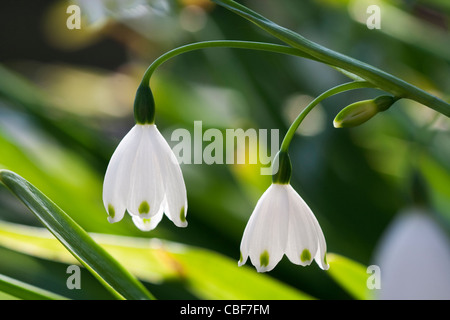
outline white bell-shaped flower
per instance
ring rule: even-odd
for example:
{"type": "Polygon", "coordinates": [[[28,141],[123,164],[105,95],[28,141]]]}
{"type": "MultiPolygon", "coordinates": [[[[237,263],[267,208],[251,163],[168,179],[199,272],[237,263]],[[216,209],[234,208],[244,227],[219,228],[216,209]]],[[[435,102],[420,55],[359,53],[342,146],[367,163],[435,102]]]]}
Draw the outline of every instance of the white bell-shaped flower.
{"type": "Polygon", "coordinates": [[[126,210],[131,215],[136,226],[140,229],[146,231],[154,229],[162,219],[163,213],[179,227],[187,227],[186,219],[187,203],[186,188],[180,167],[175,156],[167,142],[154,124],[136,124],[123,139],[112,156],[105,175],[103,190],[103,201],[108,214],[108,221],[112,223],[119,221],[123,218],[126,210]]]}
{"type": "Polygon", "coordinates": [[[329,267],[326,261],[326,242],[319,223],[309,207],[289,183],[273,183],[260,198],[253,212],[245,229],[240,247],[241,255],[238,266],[245,264],[248,256],[258,272],[270,271],[275,267],[285,254],[292,263],[304,266],[309,265],[314,259],[322,270],[327,270],[329,267]]]}

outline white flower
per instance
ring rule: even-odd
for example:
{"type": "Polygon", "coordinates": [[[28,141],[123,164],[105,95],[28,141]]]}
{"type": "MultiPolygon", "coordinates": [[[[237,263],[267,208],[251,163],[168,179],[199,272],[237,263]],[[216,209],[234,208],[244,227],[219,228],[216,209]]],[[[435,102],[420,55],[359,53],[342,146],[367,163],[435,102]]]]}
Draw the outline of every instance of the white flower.
{"type": "Polygon", "coordinates": [[[450,244],[448,236],[434,215],[424,208],[413,207],[406,209],[398,214],[388,226],[374,252],[374,263],[380,267],[380,290],[374,290],[374,297],[381,300],[450,300],[450,244]]]}
{"type": "Polygon", "coordinates": [[[240,247],[241,255],[238,266],[245,264],[248,256],[258,272],[265,272],[273,269],[285,254],[292,263],[304,266],[309,265],[313,258],[321,269],[327,270],[329,266],[326,261],[326,244],[324,236],[317,220],[308,206],[290,184],[283,184],[273,183],[260,198],[253,212],[245,229],[240,247]]]}
{"type": "Polygon", "coordinates": [[[112,156],[105,175],[103,190],[103,201],[108,214],[108,221],[112,223],[122,220],[126,210],[131,215],[136,226],[140,229],[146,231],[154,229],[161,220],[164,213],[176,225],[180,227],[187,226],[186,216],[187,208],[187,200],[185,184],[180,167],[175,156],[167,142],[154,124],[136,124],[123,139],[112,156]]]}

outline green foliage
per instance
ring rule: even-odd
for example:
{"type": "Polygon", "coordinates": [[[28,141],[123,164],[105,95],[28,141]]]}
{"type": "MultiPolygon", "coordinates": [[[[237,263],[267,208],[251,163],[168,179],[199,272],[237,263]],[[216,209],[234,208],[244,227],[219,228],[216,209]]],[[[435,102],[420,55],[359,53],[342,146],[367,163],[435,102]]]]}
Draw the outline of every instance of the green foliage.
{"type": "MultiPolygon", "coordinates": [[[[311,299],[312,297],[298,290],[271,278],[254,272],[251,268],[237,268],[237,261],[212,251],[171,242],[154,239],[153,241],[136,237],[132,238],[114,235],[92,234],[93,239],[128,270],[147,283],[156,284],[167,282],[176,282],[195,297],[199,299],[282,299],[286,300],[299,299],[311,299]]],[[[14,224],[2,223],[0,227],[0,244],[5,247],[38,257],[57,261],[68,264],[78,263],[57,240],[49,236],[45,229],[33,227],[32,228],[14,224]]]]}
{"type": "Polygon", "coordinates": [[[18,175],[8,170],[0,170],[0,181],[8,187],[36,216],[40,221],[64,246],[69,252],[73,255],[90,271],[115,295],[119,298],[132,299],[153,299],[152,295],[146,291],[144,287],[124,268],[95,242],[83,229],[53,202],[27,181],[18,175]]]}
{"type": "Polygon", "coordinates": [[[337,254],[330,254],[326,256],[330,265],[329,274],[338,283],[355,299],[363,300],[368,298],[367,277],[368,279],[367,268],[360,264],[350,259],[344,257],[337,254]]]}
{"type": "Polygon", "coordinates": [[[28,300],[65,300],[66,298],[62,296],[54,294],[45,290],[30,285],[5,276],[0,274],[0,292],[6,292],[7,294],[19,299],[28,300]]]}

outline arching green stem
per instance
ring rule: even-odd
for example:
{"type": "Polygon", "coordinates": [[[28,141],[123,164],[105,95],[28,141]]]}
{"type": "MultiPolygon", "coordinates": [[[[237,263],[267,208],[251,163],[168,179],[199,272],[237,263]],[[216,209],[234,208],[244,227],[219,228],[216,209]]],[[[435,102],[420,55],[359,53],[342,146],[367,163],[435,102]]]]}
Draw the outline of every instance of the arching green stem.
{"type": "Polygon", "coordinates": [[[304,119],[312,109],[325,99],[336,94],[346,91],[362,88],[374,88],[375,86],[369,82],[363,81],[356,81],[354,82],[346,83],[335,87],[328,90],[317,97],[300,113],[291,125],[286,134],[282,142],[280,149],[281,152],[287,152],[290,144],[294,136],[296,131],[304,119]]]}
{"type": "Polygon", "coordinates": [[[231,40],[217,40],[213,41],[206,41],[188,44],[174,49],[162,55],[151,64],[145,72],[137,91],[134,106],[134,115],[136,123],[141,124],[150,124],[155,122],[155,104],[150,87],[150,78],[158,67],[170,59],[183,53],[206,48],[235,48],[255,50],[292,55],[307,58],[313,60],[319,61],[319,60],[304,53],[300,50],[288,46],[269,43],[231,40]]]}
{"type": "Polygon", "coordinates": [[[295,48],[288,46],[269,43],[247,41],[229,40],[216,40],[212,41],[206,41],[189,44],[179,47],[167,52],[156,59],[149,67],[144,74],[141,85],[149,85],[150,78],[156,69],[162,64],[168,60],[180,54],[196,50],[208,48],[232,48],[256,50],[277,53],[296,56],[318,61],[319,60],[295,48]]]}

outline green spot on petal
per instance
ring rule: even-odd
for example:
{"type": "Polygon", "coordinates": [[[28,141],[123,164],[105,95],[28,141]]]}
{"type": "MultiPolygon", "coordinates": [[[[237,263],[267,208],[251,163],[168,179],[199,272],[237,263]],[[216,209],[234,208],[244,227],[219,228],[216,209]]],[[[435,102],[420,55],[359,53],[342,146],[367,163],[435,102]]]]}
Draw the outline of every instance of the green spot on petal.
{"type": "Polygon", "coordinates": [[[328,262],[327,264],[326,254],[324,254],[324,262],[327,266],[328,262]]]}
{"type": "Polygon", "coordinates": [[[308,249],[304,249],[301,254],[300,257],[300,258],[302,262],[306,262],[311,260],[311,254],[309,250],[308,249]]]}
{"type": "Polygon", "coordinates": [[[260,265],[261,267],[265,267],[268,266],[269,262],[269,254],[266,249],[260,256],[260,265]]]}
{"type": "Polygon", "coordinates": [[[115,214],[115,210],[113,206],[110,204],[108,204],[108,213],[111,218],[114,218],[115,214]]]}
{"type": "Polygon", "coordinates": [[[185,211],[185,207],[183,206],[180,211],[180,218],[181,222],[186,222],[185,211]]]}
{"type": "Polygon", "coordinates": [[[140,214],[144,214],[149,213],[150,209],[150,207],[147,201],[143,201],[140,205],[138,209],[140,214]]]}
{"type": "Polygon", "coordinates": [[[151,219],[152,218],[144,218],[143,221],[144,224],[149,223],[150,223],[151,219]]]}
{"type": "Polygon", "coordinates": [[[243,262],[243,258],[242,253],[240,250],[240,255],[239,262],[242,263],[243,262]]]}

